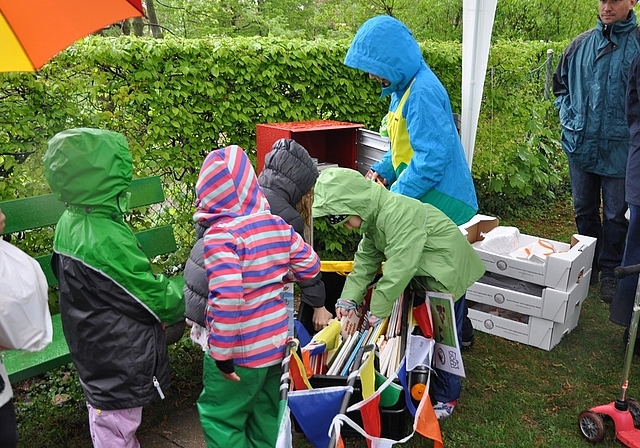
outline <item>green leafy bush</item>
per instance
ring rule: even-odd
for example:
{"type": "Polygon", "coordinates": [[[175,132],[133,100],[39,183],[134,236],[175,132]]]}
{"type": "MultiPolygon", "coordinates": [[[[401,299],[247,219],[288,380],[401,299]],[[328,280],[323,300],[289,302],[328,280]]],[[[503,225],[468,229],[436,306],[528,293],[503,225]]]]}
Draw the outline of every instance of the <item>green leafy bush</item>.
{"type": "Polygon", "coordinates": [[[318,254],[322,260],[333,261],[345,261],[352,260],[362,235],[356,230],[349,230],[343,225],[332,226],[326,217],[314,219],[314,249],[318,254]]]}
{"type": "MultiPolygon", "coordinates": [[[[161,175],[167,196],[165,207],[134,215],[132,224],[141,228],[151,219],[173,224],[181,248],[174,257],[158,261],[169,270],[179,269],[193,242],[194,185],[203,159],[210,150],[232,143],[242,146],[255,161],[255,126],[260,123],[328,119],[360,123],[367,129],[377,129],[389,102],[379,98],[379,87],[363,73],[342,65],[349,42],[341,40],[301,40],[282,38],[219,38],[154,40],[128,37],[108,38],[95,37],[83,40],[62,53],[35,74],[0,74],[0,177],[0,200],[48,192],[41,162],[49,137],[69,127],[92,126],[123,132],[131,147],[135,176],[161,175]]],[[[492,47],[472,170],[483,212],[501,215],[512,211],[529,198],[548,197],[566,180],[566,169],[559,143],[557,116],[549,101],[543,98],[545,60],[548,46],[559,52],[565,44],[550,45],[538,42],[500,42],[492,47]]],[[[461,45],[455,42],[428,42],[423,44],[424,57],[449,91],[454,112],[461,108],[461,45]]],[[[333,258],[354,248],[347,234],[317,229],[316,245],[333,258]]],[[[50,243],[50,233],[19,234],[16,242],[32,254],[50,243]]]]}

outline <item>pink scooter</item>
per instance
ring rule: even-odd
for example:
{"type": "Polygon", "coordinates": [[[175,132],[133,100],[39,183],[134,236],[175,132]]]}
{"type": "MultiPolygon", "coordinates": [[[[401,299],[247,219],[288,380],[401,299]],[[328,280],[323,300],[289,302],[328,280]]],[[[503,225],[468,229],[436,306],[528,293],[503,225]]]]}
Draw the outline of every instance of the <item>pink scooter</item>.
{"type": "MultiPolygon", "coordinates": [[[[578,418],[578,426],[581,433],[588,441],[594,443],[601,442],[605,437],[605,430],[603,415],[611,418],[615,424],[616,438],[626,446],[633,448],[640,448],[640,401],[626,397],[629,381],[629,376],[634,350],[640,317],[640,280],[637,287],[625,356],[620,392],[617,400],[608,404],[597,406],[581,412],[578,418]]],[[[640,273],[640,264],[626,267],[618,267],[614,270],[614,274],[617,278],[621,278],[640,273]]]]}

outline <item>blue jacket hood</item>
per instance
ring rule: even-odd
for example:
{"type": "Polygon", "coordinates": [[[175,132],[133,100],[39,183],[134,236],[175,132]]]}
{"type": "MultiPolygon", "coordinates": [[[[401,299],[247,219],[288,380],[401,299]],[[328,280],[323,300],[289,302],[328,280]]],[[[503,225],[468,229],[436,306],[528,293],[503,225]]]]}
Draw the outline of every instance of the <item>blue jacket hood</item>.
{"type": "Polygon", "coordinates": [[[390,86],[383,88],[381,97],[384,97],[397,90],[404,90],[422,66],[426,66],[419,45],[408,28],[400,21],[392,17],[383,15],[369,19],[358,30],[351,44],[344,61],[345,65],[386,79],[391,82],[390,86]]]}

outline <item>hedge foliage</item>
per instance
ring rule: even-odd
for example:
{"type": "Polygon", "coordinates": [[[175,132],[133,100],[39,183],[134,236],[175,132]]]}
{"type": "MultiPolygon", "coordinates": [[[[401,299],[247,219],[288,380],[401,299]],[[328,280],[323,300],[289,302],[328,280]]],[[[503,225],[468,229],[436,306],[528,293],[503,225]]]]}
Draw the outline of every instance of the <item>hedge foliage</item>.
{"type": "MultiPolygon", "coordinates": [[[[361,123],[368,129],[377,129],[389,102],[379,98],[379,86],[365,74],[342,65],[349,41],[317,40],[312,41],[277,38],[164,39],[156,40],[127,37],[109,38],[91,37],[67,49],[37,73],[0,73],[0,200],[48,192],[41,161],[49,138],[63,129],[80,126],[100,127],[124,133],[131,147],[136,177],[161,174],[171,205],[155,218],[174,223],[182,248],[178,257],[185,257],[193,236],[190,218],[194,201],[193,187],[202,161],[210,150],[232,143],[240,145],[255,157],[255,125],[260,123],[328,119],[361,123]]],[[[543,99],[547,48],[553,48],[557,57],[567,43],[504,42],[492,46],[479,125],[473,171],[483,212],[496,214],[509,212],[524,200],[551,192],[566,180],[565,160],[560,149],[557,116],[549,100],[543,99]]],[[[423,44],[424,57],[449,91],[454,112],[461,109],[461,44],[454,42],[427,42],[423,44]]]]}

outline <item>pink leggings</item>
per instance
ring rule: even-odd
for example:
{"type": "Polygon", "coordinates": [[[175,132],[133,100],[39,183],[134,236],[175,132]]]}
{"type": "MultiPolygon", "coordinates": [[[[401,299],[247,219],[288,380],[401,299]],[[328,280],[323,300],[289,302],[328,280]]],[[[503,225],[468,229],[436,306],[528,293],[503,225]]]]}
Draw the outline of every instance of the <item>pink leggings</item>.
{"type": "Polygon", "coordinates": [[[88,402],[87,406],[89,413],[89,425],[94,448],[139,448],[140,446],[135,434],[141,422],[142,416],[142,407],[116,410],[102,410],[93,408],[88,402]]]}

